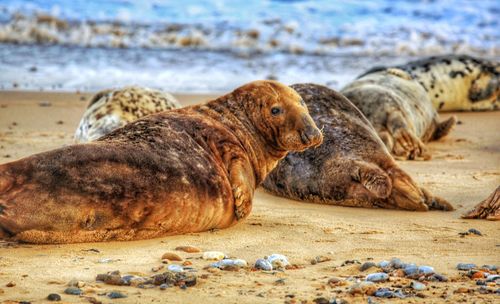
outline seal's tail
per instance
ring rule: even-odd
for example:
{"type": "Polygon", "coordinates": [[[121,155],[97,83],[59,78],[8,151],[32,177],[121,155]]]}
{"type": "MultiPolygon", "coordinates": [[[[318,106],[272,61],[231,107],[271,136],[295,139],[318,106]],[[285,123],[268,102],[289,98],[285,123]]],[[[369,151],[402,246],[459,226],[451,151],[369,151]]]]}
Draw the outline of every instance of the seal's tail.
{"type": "Polygon", "coordinates": [[[439,122],[433,135],[433,140],[437,140],[449,134],[449,133],[455,125],[457,121],[457,116],[453,116],[448,119],[442,122],[439,122]]]}

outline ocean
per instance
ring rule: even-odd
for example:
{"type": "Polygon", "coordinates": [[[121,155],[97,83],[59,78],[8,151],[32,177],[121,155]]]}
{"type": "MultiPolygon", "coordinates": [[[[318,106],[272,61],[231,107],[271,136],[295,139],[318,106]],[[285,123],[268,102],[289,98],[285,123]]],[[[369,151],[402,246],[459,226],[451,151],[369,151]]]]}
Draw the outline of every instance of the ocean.
{"type": "Polygon", "coordinates": [[[147,86],[175,92],[223,92],[255,79],[275,79],[290,84],[300,82],[314,82],[340,88],[365,70],[375,65],[394,64],[424,56],[458,53],[499,60],[500,56],[500,2],[495,0],[470,1],[458,0],[396,1],[387,0],[373,1],[276,1],[254,1],[226,0],[204,1],[115,0],[111,1],[77,0],[34,1],[0,0],[0,89],[90,91],[133,84],[147,86]]]}

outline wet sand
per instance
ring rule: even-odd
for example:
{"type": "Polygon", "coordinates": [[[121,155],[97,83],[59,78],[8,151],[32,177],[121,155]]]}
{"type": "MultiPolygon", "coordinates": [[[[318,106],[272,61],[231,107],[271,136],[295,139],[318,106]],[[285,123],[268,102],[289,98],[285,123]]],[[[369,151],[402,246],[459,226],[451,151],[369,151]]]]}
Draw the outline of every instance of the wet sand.
{"type": "MultiPolygon", "coordinates": [[[[344,261],[356,259],[362,263],[370,259],[376,262],[397,257],[406,262],[432,266],[436,271],[449,277],[449,282],[431,282],[421,296],[407,299],[372,299],[378,303],[392,302],[417,303],[465,302],[492,303],[500,300],[500,295],[479,293],[474,281],[462,277],[456,269],[457,262],[500,265],[500,223],[481,220],[463,220],[459,216],[492,193],[500,183],[500,112],[456,113],[461,122],[448,137],[429,145],[434,156],[432,160],[424,162],[407,161],[400,163],[416,180],[435,194],[447,199],[456,207],[456,211],[419,213],[389,210],[371,210],[311,204],[279,198],[258,190],[255,198],[253,211],[248,219],[230,229],[140,241],[42,246],[0,243],[0,301],[15,300],[42,303],[49,293],[59,293],[67,303],[87,302],[86,298],[62,294],[67,282],[74,278],[86,282],[85,295],[106,303],[163,303],[274,303],[312,301],[319,297],[344,299],[351,303],[367,303],[367,295],[351,296],[346,291],[352,283],[346,279],[350,276],[363,276],[377,269],[360,272],[357,265],[340,266],[344,261]],[[182,257],[191,261],[199,276],[197,285],[184,290],[174,286],[165,290],[105,285],[95,282],[95,275],[119,269],[122,273],[154,274],[151,268],[161,265],[161,255],[181,245],[193,245],[204,251],[217,250],[234,257],[246,259],[252,266],[256,259],[275,253],[285,254],[292,263],[301,266],[295,269],[267,273],[247,270],[210,272],[204,269],[210,262],[200,259],[201,254],[178,252],[182,257]],[[118,289],[129,296],[124,299],[112,300],[101,294],[118,289]],[[347,285],[331,287],[327,283],[331,277],[341,278],[347,285]],[[483,236],[470,235],[461,238],[459,234],[470,228],[478,229],[483,236]],[[330,261],[312,265],[309,261],[317,256],[326,256],[330,261]],[[461,287],[472,289],[470,293],[454,293],[461,287]],[[99,259],[113,259],[109,263],[99,263],[99,259]],[[5,287],[10,282],[15,282],[15,287],[5,287]]],[[[13,92],[0,92],[0,163],[12,161],[28,155],[69,144],[90,95],[73,93],[13,92]]],[[[211,99],[206,95],[177,95],[184,105],[211,99]]],[[[378,284],[378,286],[408,285],[412,280],[391,278],[391,282],[378,284]]],[[[442,114],[443,119],[451,114],[442,114]]]]}

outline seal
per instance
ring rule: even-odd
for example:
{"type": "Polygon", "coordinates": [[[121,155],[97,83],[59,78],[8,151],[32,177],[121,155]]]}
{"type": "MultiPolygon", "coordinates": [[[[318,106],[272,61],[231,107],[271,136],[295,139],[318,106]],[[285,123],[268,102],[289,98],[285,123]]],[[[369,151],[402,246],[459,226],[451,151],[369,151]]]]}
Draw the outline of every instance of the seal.
{"type": "Polygon", "coordinates": [[[423,87],[406,72],[400,69],[388,69],[380,71],[373,72],[359,78],[342,89],[341,93],[356,105],[372,124],[391,153],[399,159],[408,159],[425,160],[431,158],[424,143],[442,138],[448,134],[456,122],[456,117],[452,116],[447,120],[440,123],[438,115],[423,87]]]}
{"type": "Polygon", "coordinates": [[[88,142],[99,138],[118,128],[147,115],[171,109],[180,108],[180,104],[171,94],[157,90],[144,87],[132,86],[114,90],[103,90],[94,95],[88,105],[76,131],[74,137],[74,141],[78,143],[88,142]]]}
{"type": "Polygon", "coordinates": [[[484,219],[496,221],[500,220],[500,185],[496,189],[488,198],[476,205],[474,209],[468,212],[462,216],[462,218],[469,219],[484,219]]]}
{"type": "Polygon", "coordinates": [[[204,104],[149,115],[116,130],[93,142],[73,145],[34,155],[12,162],[0,165],[0,229],[5,237],[31,243],[67,243],[141,239],[230,227],[248,216],[251,210],[254,190],[289,151],[300,151],[322,143],[322,134],[316,126],[300,96],[292,89],[275,81],[257,81],[245,85],[224,96],[204,104]]]}
{"type": "MultiPolygon", "coordinates": [[[[440,111],[497,110],[499,106],[500,90],[500,62],[491,61],[466,55],[445,55],[424,58],[419,60],[409,62],[405,64],[391,67],[407,72],[413,79],[419,83],[426,92],[433,104],[434,108],[440,111]]],[[[375,67],[361,76],[381,71],[389,69],[386,67],[375,67]]]]}
{"type": "Polygon", "coordinates": [[[434,196],[428,191],[418,186],[408,174],[399,167],[365,116],[346,98],[339,93],[326,87],[313,84],[296,84],[291,87],[300,94],[309,108],[309,112],[316,124],[323,132],[323,144],[318,147],[301,152],[290,152],[268,176],[263,184],[264,188],[274,194],[297,200],[334,205],[354,207],[398,209],[424,211],[432,209],[445,210],[453,210],[452,206],[443,199],[434,196]]]}

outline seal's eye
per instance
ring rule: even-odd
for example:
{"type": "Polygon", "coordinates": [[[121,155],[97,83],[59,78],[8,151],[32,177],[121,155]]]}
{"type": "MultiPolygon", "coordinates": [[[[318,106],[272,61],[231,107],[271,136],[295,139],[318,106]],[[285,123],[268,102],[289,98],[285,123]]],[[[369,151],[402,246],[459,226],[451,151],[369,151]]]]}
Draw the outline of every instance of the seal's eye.
{"type": "Polygon", "coordinates": [[[279,107],[272,107],[271,110],[271,114],[274,116],[276,116],[282,113],[282,109],[279,107]]]}

